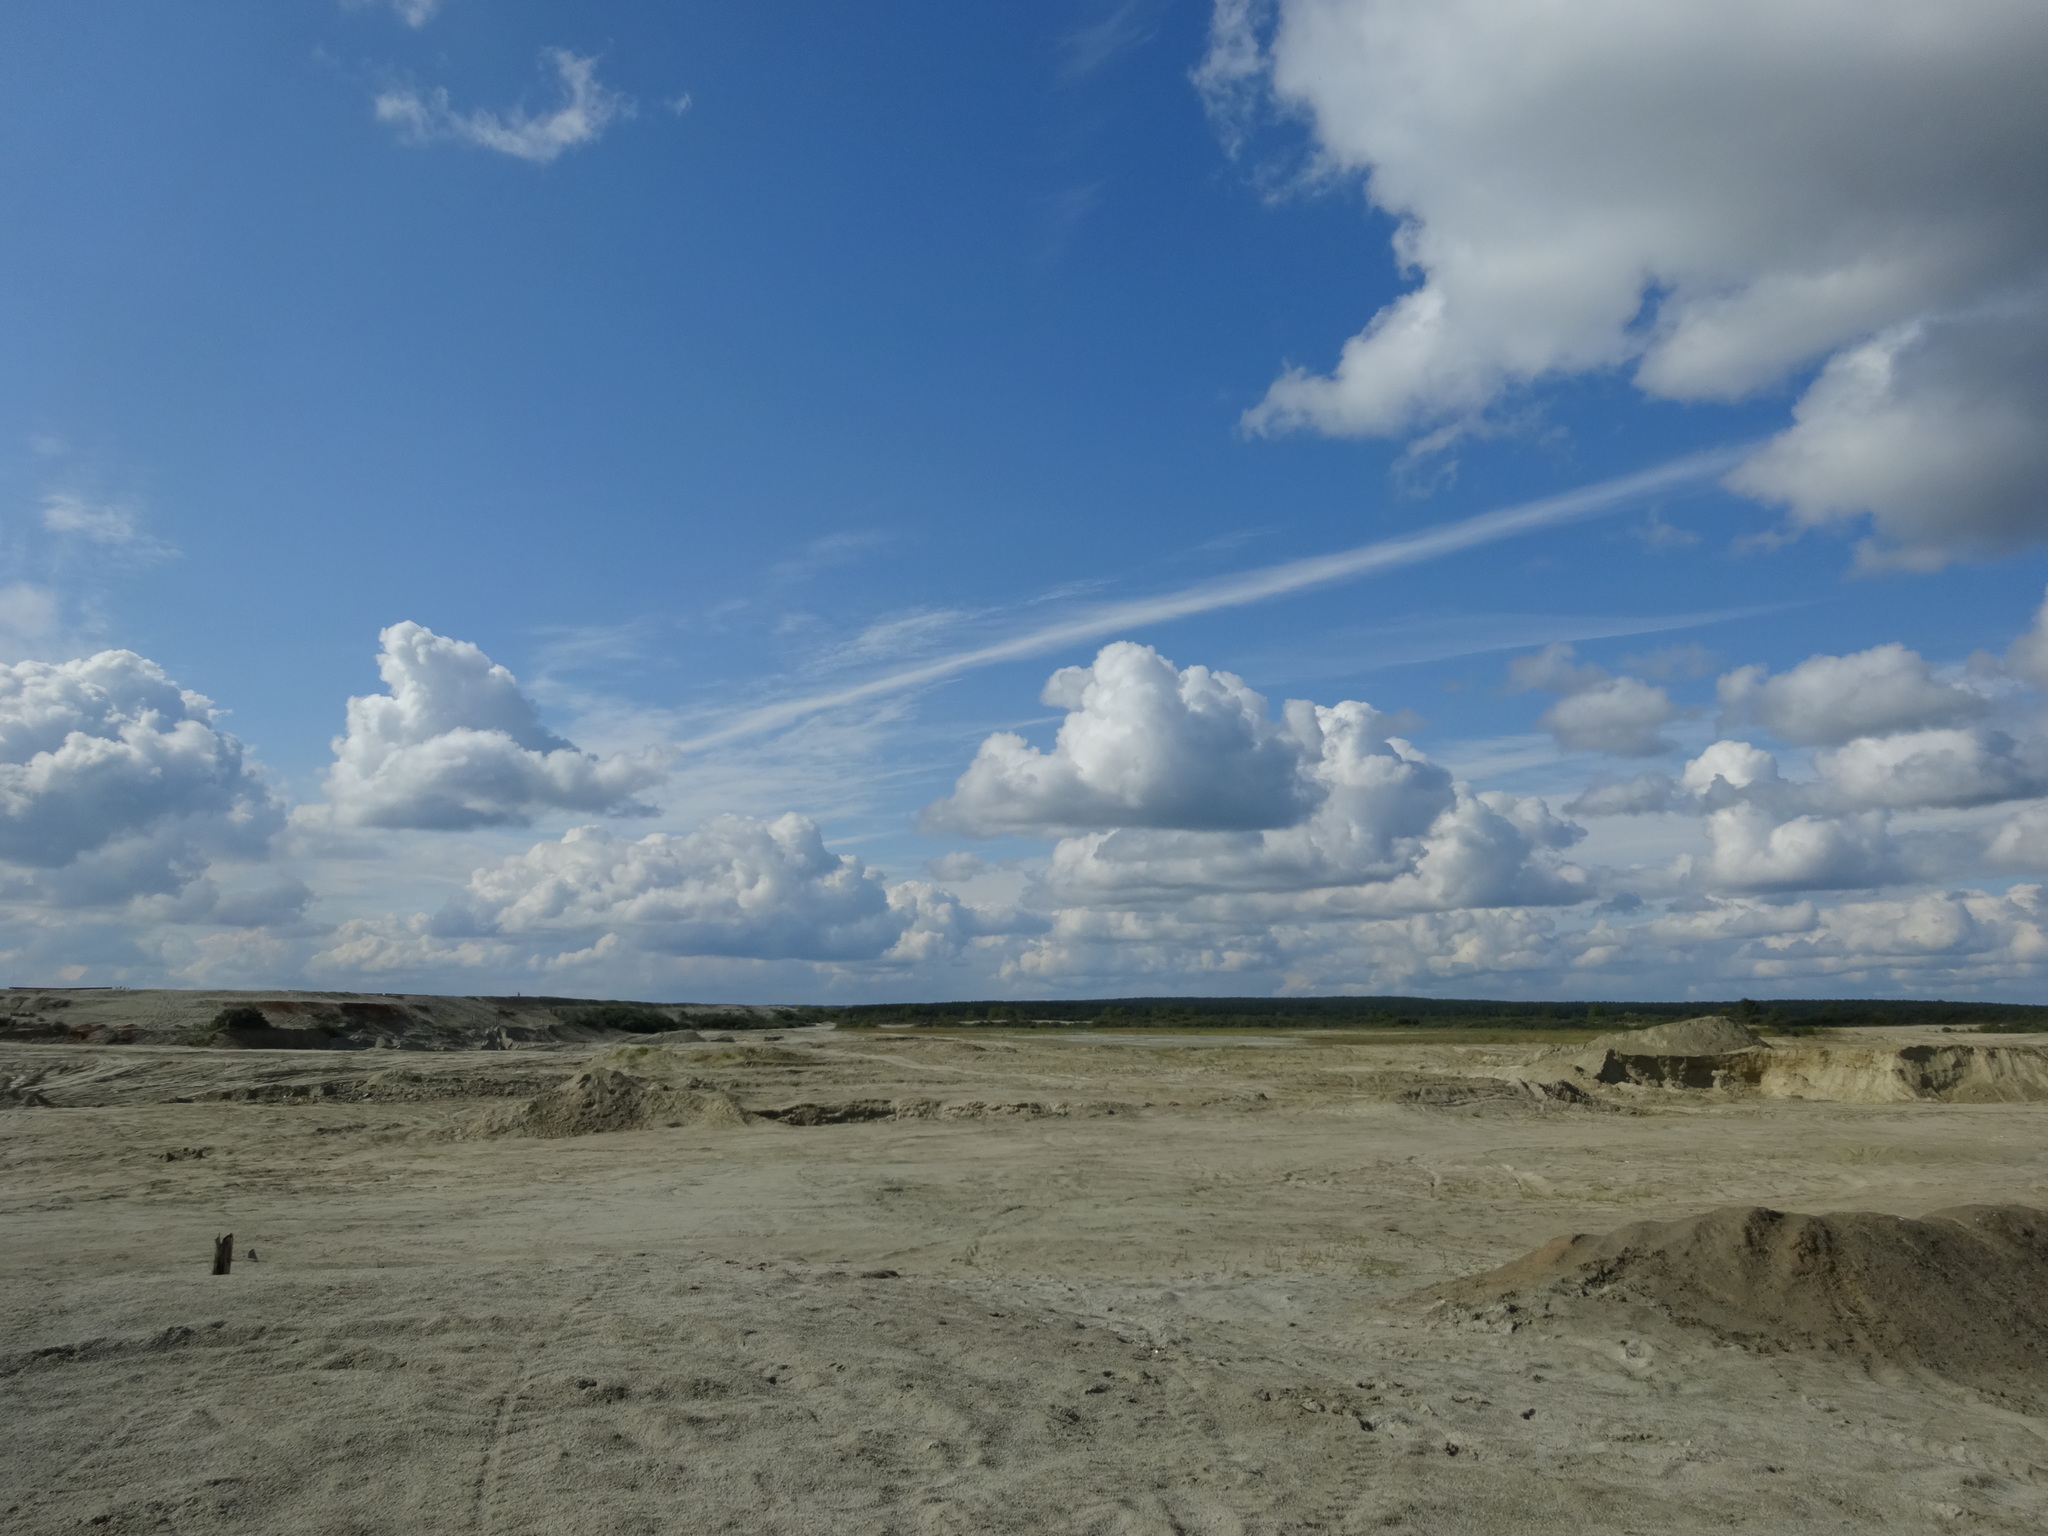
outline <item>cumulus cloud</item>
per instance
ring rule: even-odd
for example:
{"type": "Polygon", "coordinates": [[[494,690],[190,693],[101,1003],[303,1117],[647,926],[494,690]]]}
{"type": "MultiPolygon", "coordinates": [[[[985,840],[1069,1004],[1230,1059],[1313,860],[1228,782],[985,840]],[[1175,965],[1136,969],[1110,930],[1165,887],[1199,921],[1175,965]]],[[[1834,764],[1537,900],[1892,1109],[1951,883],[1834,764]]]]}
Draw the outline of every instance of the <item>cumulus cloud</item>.
{"type": "Polygon", "coordinates": [[[1288,914],[1441,910],[1467,906],[1540,905],[1581,901],[1590,891],[1581,872],[1541,856],[1578,840],[1580,829],[1551,815],[1541,802],[1452,784],[1440,768],[1418,761],[1413,776],[1380,772],[1381,783],[1356,794],[1337,794],[1300,827],[1255,833],[1195,833],[1129,829],[1065,839],[1058,843],[1038,886],[1041,901],[1051,906],[1177,905],[1197,896],[1228,895],[1244,921],[1279,920],[1288,914]]]}
{"type": "Polygon", "coordinates": [[[1289,700],[1278,722],[1269,718],[1265,700],[1232,675],[1175,666],[1146,647],[1119,642],[1103,649],[1092,666],[1055,673],[1043,697],[1070,710],[1051,752],[1040,752],[1008,732],[985,740],[951,797],[928,812],[927,827],[1055,835],[1065,832],[1039,882],[1037,900],[1048,907],[1173,902],[1197,895],[1272,896],[1345,888],[1360,911],[1582,900],[1583,877],[1543,857],[1583,835],[1536,800],[1473,792],[1390,731],[1390,718],[1358,700],[1327,706],[1289,700]]]}
{"type": "Polygon", "coordinates": [[[564,49],[544,49],[542,61],[556,72],[563,100],[553,111],[535,115],[522,108],[503,114],[482,109],[464,113],[453,110],[445,88],[424,94],[410,88],[386,90],[374,99],[375,117],[414,142],[453,141],[487,149],[538,164],[549,164],[569,149],[596,141],[615,119],[634,115],[634,101],[603,86],[596,78],[596,58],[580,56],[564,49]]]}
{"type": "Polygon", "coordinates": [[[153,663],[129,651],[115,650],[61,663],[23,662],[0,667],[0,859],[18,868],[4,880],[4,894],[76,905],[119,903],[139,894],[181,891],[199,877],[211,857],[259,857],[282,822],[282,811],[268,784],[234,737],[219,729],[211,701],[174,683],[153,663]]]}
{"type": "Polygon", "coordinates": [[[1576,664],[1572,645],[1555,641],[1534,655],[1513,658],[1509,663],[1510,688],[1560,693],[1564,696],[1539,718],[1538,724],[1553,735],[1564,749],[1637,757],[1654,756],[1673,750],[1675,744],[1658,733],[1680,713],[1664,689],[1632,677],[1614,677],[1598,666],[1576,664]]]}
{"type": "Polygon", "coordinates": [[[510,672],[470,643],[446,638],[406,621],[382,631],[378,668],[389,692],[348,700],[346,732],[332,743],[336,759],[326,778],[326,792],[340,821],[365,826],[448,830],[495,825],[525,825],[545,809],[614,814],[645,813],[630,797],[664,777],[658,753],[647,752],[598,758],[546,730],[510,672]]]}
{"type": "Polygon", "coordinates": [[[1603,924],[1565,939],[1562,946],[1578,950],[1578,971],[1625,971],[1649,963],[1666,963],[1696,981],[1715,977],[1799,990],[1802,984],[1880,990],[1937,986],[1965,989],[2038,975],[2048,955],[2047,908],[2039,885],[2018,885],[1999,895],[1973,891],[1932,892],[1823,906],[1811,900],[1787,902],[1751,897],[1717,897],[1703,906],[1628,924],[1603,924]]]}
{"type": "Polygon", "coordinates": [[[1690,794],[1704,798],[1711,796],[1718,786],[1733,790],[1746,790],[1758,785],[1775,785],[1782,780],[1774,755],[1747,742],[1724,739],[1712,744],[1684,766],[1679,781],[1690,794]]]}
{"type": "Polygon", "coordinates": [[[1854,737],[1947,726],[1966,721],[1986,712],[1986,699],[1967,687],[1938,679],[1927,660],[1896,641],[1846,656],[1816,655],[1775,677],[1759,666],[1742,667],[1721,677],[1716,687],[1727,721],[1753,719],[1789,742],[1805,745],[1836,745],[1854,737]]]}
{"type": "Polygon", "coordinates": [[[1015,925],[1015,917],[981,911],[922,881],[891,885],[857,858],[828,851],[815,823],[791,813],[769,821],[734,815],[713,817],[694,832],[625,839],[586,826],[479,869],[436,915],[352,920],[315,961],[326,972],[396,972],[503,967],[517,957],[530,969],[650,956],[825,962],[934,963],[950,957],[979,935],[1015,925]]]}
{"type": "Polygon", "coordinates": [[[1882,812],[1867,812],[1836,816],[1804,815],[1781,821],[1766,805],[1745,801],[1710,812],[1706,826],[1711,851],[1702,874],[1715,887],[1744,891],[1846,889],[1886,885],[1906,877],[1882,812]]]}
{"type": "Polygon", "coordinates": [[[1677,711],[1665,690],[1633,678],[1618,677],[1558,701],[1539,718],[1539,724],[1554,735],[1566,749],[1638,757],[1658,755],[1672,750],[1674,743],[1659,734],[1659,728],[1675,718],[1677,711]]]}
{"type": "Polygon", "coordinates": [[[998,733],[985,740],[949,798],[928,808],[923,821],[928,830],[990,835],[1121,827],[1212,829],[1276,827],[1298,823],[1318,798],[1303,772],[1305,744],[1292,731],[1268,718],[1266,700],[1233,675],[1194,665],[1182,670],[1147,646],[1120,641],[1104,647],[1090,667],[1068,667],[1052,675],[1041,701],[1069,710],[1051,752],[1041,752],[1013,732],[998,733]]]}
{"type": "Polygon", "coordinates": [[[1986,859],[1996,868],[2009,871],[2030,872],[2048,868],[2048,804],[2036,803],[2020,808],[1996,827],[1986,845],[1986,859]]]}
{"type": "Polygon", "coordinates": [[[2001,731],[1950,728],[1858,738],[1837,749],[1817,754],[1815,761],[1824,781],[1850,804],[1902,808],[1965,807],[2048,794],[2048,762],[2044,762],[2039,744],[2023,745],[2001,731]]]}
{"type": "Polygon", "coordinates": [[[546,932],[585,934],[631,930],[637,947],[668,953],[816,959],[875,958],[903,933],[883,882],[854,857],[831,854],[814,822],[792,813],[770,822],[730,815],[714,818],[690,835],[654,834],[629,842],[594,828],[574,828],[557,841],[537,843],[528,852],[476,871],[436,925],[444,932],[506,936],[546,932]]]}
{"type": "Polygon", "coordinates": [[[1788,507],[1796,525],[1820,526],[1871,513],[1883,539],[1861,546],[1862,568],[1935,569],[1962,554],[1999,555],[2039,540],[2048,518],[2048,303],[2035,301],[1995,315],[1919,320],[1894,327],[1833,357],[1794,409],[1795,424],[1730,476],[1731,489],[1788,507]]]}
{"type": "Polygon", "coordinates": [[[1288,370],[1246,419],[1252,429],[1400,435],[1473,418],[1511,389],[1548,377],[1629,366],[1644,392],[1678,400],[1736,399],[1825,361],[1789,430],[1736,476],[1738,489],[1788,505],[1800,525],[1870,514],[1883,543],[1872,557],[1928,567],[1956,554],[2038,541],[2048,529],[2040,422],[2048,397],[2048,308],[2041,301],[2048,208],[2032,191],[2048,174],[2048,13],[2030,0],[1955,0],[1933,12],[1919,0],[1668,0],[1652,7],[1625,0],[1275,0],[1217,0],[1210,58],[1196,77],[1231,135],[1262,96],[1307,121],[1325,171],[1362,176],[1374,202],[1398,220],[1394,254],[1422,280],[1348,341],[1329,375],[1288,370]]]}

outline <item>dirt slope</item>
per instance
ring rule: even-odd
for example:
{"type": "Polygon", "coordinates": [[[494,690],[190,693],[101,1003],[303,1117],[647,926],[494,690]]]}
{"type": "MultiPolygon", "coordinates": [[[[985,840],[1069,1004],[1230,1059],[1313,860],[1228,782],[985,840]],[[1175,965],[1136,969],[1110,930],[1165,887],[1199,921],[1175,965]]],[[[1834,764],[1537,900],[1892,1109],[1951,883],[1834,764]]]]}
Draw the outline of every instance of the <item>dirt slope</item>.
{"type": "Polygon", "coordinates": [[[1730,1207],[1680,1221],[1635,1223],[1605,1234],[1564,1236],[1494,1271],[1431,1289],[1428,1296],[1480,1311],[1499,1308],[1551,1316],[1617,1303],[1645,1303],[1670,1321],[1761,1352],[1807,1349],[1849,1354],[1875,1363],[1918,1367],[1980,1389],[2038,1399],[2048,1387],[2048,1213],[2025,1205],[1959,1206],[1914,1219],[1868,1212],[1800,1215],[1759,1207],[1730,1207]]]}

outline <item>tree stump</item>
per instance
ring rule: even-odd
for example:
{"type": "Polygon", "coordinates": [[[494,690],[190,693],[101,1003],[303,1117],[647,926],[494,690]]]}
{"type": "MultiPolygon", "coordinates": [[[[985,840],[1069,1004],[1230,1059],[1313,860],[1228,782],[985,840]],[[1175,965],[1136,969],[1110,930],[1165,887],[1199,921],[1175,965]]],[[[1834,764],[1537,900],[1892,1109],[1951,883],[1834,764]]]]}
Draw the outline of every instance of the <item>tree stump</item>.
{"type": "Polygon", "coordinates": [[[232,1233],[215,1238],[212,1275],[221,1276],[230,1274],[233,1259],[234,1237],[232,1233]]]}

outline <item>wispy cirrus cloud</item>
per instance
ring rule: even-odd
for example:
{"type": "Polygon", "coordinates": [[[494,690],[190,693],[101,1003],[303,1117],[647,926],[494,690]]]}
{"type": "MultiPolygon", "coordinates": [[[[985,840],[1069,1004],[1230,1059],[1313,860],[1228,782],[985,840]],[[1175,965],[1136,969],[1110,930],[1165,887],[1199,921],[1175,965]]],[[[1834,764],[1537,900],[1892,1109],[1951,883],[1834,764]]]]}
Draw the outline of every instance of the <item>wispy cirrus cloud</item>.
{"type": "Polygon", "coordinates": [[[1069,85],[1091,76],[1121,56],[1144,45],[1156,35],[1164,8],[1160,0],[1112,0],[1093,21],[1076,28],[1060,38],[1060,77],[1069,85]]]}
{"type": "Polygon", "coordinates": [[[124,503],[96,502],[71,492],[55,492],[44,498],[42,524],[50,532],[82,538],[106,550],[115,551],[133,560],[151,561],[173,557],[179,551],[143,531],[136,509],[124,503]]]}
{"type": "Polygon", "coordinates": [[[443,0],[342,0],[344,9],[353,10],[388,7],[404,24],[416,30],[426,25],[439,11],[443,0]]]}
{"type": "Polygon", "coordinates": [[[414,143],[459,142],[509,155],[536,164],[550,164],[567,150],[596,141],[616,119],[633,116],[638,108],[631,98],[606,88],[596,77],[596,57],[578,55],[566,49],[550,48],[543,51],[542,60],[556,73],[562,92],[562,102],[552,111],[536,114],[521,107],[503,114],[485,109],[454,111],[445,87],[426,93],[410,88],[394,88],[377,95],[374,104],[375,117],[414,143]]]}
{"type": "Polygon", "coordinates": [[[1263,601],[1291,593],[1440,558],[1504,539],[1620,510],[1648,497],[1722,474],[1748,450],[1745,445],[1686,456],[1651,469],[1412,534],[1219,578],[1154,596],[1101,605],[994,643],[965,649],[850,686],[761,706],[724,725],[677,744],[680,750],[697,750],[772,731],[824,711],[904,692],[987,666],[1042,654],[1062,646],[1098,639],[1140,626],[1263,601]]]}

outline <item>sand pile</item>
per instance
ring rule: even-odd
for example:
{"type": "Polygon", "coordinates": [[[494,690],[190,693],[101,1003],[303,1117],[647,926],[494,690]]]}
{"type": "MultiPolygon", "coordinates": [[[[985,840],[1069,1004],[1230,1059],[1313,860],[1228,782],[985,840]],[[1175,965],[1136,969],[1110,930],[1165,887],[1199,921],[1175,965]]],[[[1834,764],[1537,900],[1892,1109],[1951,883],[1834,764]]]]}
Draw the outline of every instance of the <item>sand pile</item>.
{"type": "Polygon", "coordinates": [[[1773,1053],[1767,1043],[1747,1027],[1725,1016],[1709,1015],[1643,1029],[1608,1033],[1580,1046],[1544,1050],[1532,1062],[1500,1075],[1538,1098],[1588,1103],[1586,1089],[1594,1084],[1716,1089],[1739,1086],[1755,1087],[1773,1053]]]}
{"type": "Polygon", "coordinates": [[[1662,1057],[1721,1055],[1766,1047],[1766,1042],[1747,1027],[1725,1016],[1708,1015],[1638,1030],[1622,1031],[1597,1037],[1583,1048],[1588,1054],[1609,1049],[1619,1054],[1662,1057]]]}
{"type": "Polygon", "coordinates": [[[478,1126],[479,1134],[565,1137],[657,1127],[743,1124],[746,1116],[732,1097],[691,1080],[668,1082],[599,1066],[576,1074],[521,1106],[485,1116],[478,1126]]]}
{"type": "Polygon", "coordinates": [[[2048,1388],[2048,1212],[2017,1205],[1955,1207],[1916,1220],[1873,1213],[1793,1214],[1757,1207],[1719,1209],[1688,1220],[1632,1224],[1603,1235],[1562,1237],[1504,1267],[1422,1293],[1478,1316],[1553,1315],[1587,1305],[1640,1303],[1676,1322],[1758,1351],[1810,1349],[1845,1353],[1874,1362],[1918,1366],[1974,1387],[2038,1399],[2048,1388]]]}

